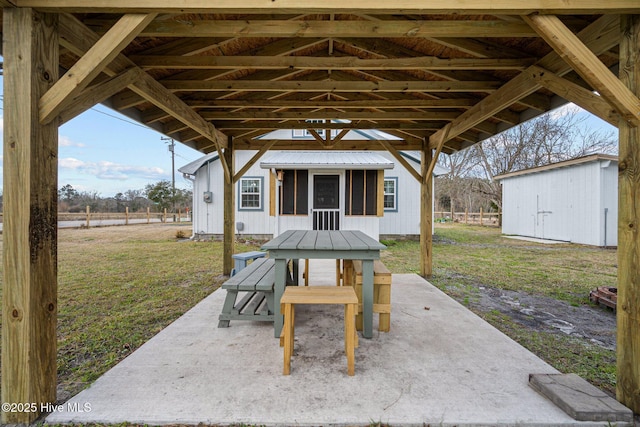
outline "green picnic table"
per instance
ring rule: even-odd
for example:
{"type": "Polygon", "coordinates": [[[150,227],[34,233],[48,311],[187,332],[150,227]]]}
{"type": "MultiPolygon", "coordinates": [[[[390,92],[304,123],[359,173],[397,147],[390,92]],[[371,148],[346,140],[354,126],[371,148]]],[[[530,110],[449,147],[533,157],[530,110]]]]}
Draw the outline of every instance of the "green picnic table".
{"type": "Polygon", "coordinates": [[[270,258],[275,260],[274,312],[274,331],[275,337],[279,337],[283,326],[283,317],[280,311],[280,301],[286,285],[287,267],[288,260],[293,260],[296,264],[299,259],[336,259],[361,260],[363,268],[363,338],[373,338],[373,310],[374,278],[373,261],[380,258],[380,250],[386,249],[386,246],[359,230],[288,230],[262,246],[262,250],[268,250],[270,258]]]}

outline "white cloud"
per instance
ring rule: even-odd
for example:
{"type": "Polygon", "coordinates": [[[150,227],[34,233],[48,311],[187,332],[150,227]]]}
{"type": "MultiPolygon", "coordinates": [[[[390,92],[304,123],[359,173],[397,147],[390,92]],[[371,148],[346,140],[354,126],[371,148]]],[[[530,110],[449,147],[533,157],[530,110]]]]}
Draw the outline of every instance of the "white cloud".
{"type": "Polygon", "coordinates": [[[90,175],[92,175],[100,179],[109,180],[126,180],[134,177],[158,180],[166,177],[166,172],[161,168],[155,167],[128,165],[124,165],[106,161],[94,162],[87,162],[73,158],[61,158],[59,161],[59,167],[63,169],[73,170],[90,175]]]}
{"type": "Polygon", "coordinates": [[[62,147],[85,147],[86,145],[82,143],[78,143],[73,141],[68,137],[64,136],[60,136],[59,139],[59,146],[62,147]]]}

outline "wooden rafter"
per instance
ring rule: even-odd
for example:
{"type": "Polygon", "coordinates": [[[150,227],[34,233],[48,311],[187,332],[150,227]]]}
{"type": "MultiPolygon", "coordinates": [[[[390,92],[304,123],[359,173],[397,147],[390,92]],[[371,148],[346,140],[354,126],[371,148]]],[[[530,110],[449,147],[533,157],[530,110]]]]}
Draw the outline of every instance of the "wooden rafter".
{"type": "MultiPolygon", "coordinates": [[[[285,108],[301,108],[312,109],[325,108],[348,109],[370,108],[372,105],[372,100],[323,100],[314,99],[306,100],[274,99],[256,100],[252,99],[250,103],[246,100],[224,99],[212,99],[208,100],[200,99],[201,100],[186,101],[189,106],[196,108],[272,108],[276,109],[285,108]]],[[[464,108],[473,106],[477,101],[477,99],[465,98],[457,98],[453,99],[410,99],[388,100],[376,100],[375,105],[379,108],[428,108],[432,109],[449,108],[464,108]]]]}
{"type": "Polygon", "coordinates": [[[614,126],[618,126],[619,116],[611,106],[601,97],[593,92],[563,78],[547,70],[537,67],[533,67],[529,70],[533,72],[532,76],[533,80],[537,82],[547,89],[582,108],[614,126]]]}
{"type": "MultiPolygon", "coordinates": [[[[364,121],[345,123],[327,123],[323,124],[323,128],[330,129],[355,129],[364,130],[371,129],[390,130],[394,129],[409,130],[436,130],[442,127],[442,123],[436,122],[423,122],[415,123],[391,121],[382,120],[374,122],[364,121]]],[[[280,122],[274,121],[250,121],[246,122],[240,121],[221,121],[216,123],[218,128],[227,130],[240,129],[263,129],[267,130],[286,129],[308,129],[313,128],[310,123],[293,121],[280,122]]]]}
{"type": "Polygon", "coordinates": [[[443,59],[432,57],[393,58],[377,59],[363,59],[356,57],[318,57],[284,56],[280,57],[268,56],[171,56],[149,55],[134,55],[129,58],[139,66],[146,69],[198,69],[219,70],[244,68],[257,69],[294,69],[309,70],[326,69],[357,70],[506,70],[523,70],[537,61],[532,58],[504,59],[485,59],[465,58],[443,59]]]}
{"type": "MultiPolygon", "coordinates": [[[[232,177],[226,164],[223,159],[222,152],[226,136],[216,129],[182,101],[143,71],[141,69],[141,77],[128,87],[157,106],[170,113],[204,137],[211,140],[219,153],[225,174],[225,178],[230,181],[232,177]]],[[[100,38],[72,15],[61,14],[60,19],[60,33],[61,45],[79,55],[84,55],[100,38]]],[[[113,76],[127,69],[137,67],[125,56],[119,53],[103,71],[108,75],[113,76]]]]}
{"type": "Polygon", "coordinates": [[[275,143],[277,141],[271,141],[271,142],[264,144],[261,149],[236,173],[233,178],[233,183],[237,183],[242,176],[271,148],[275,143]]]}
{"type": "Polygon", "coordinates": [[[532,15],[524,18],[564,60],[568,62],[579,75],[586,81],[620,113],[621,117],[636,126],[640,126],[640,99],[619,80],[582,41],[566,27],[558,17],[549,15],[532,15]]]}
{"type": "Polygon", "coordinates": [[[600,1],[570,0],[532,0],[525,2],[478,0],[462,4],[446,0],[434,0],[416,3],[415,0],[397,0],[392,3],[380,1],[370,1],[360,0],[347,3],[341,0],[326,0],[320,4],[313,0],[297,0],[294,7],[289,4],[275,7],[260,0],[247,0],[240,2],[236,0],[219,0],[213,3],[209,0],[193,0],[177,2],[173,0],[158,0],[143,2],[138,6],[132,4],[131,0],[108,0],[104,1],[86,0],[13,0],[17,6],[50,9],[72,12],[106,12],[115,13],[140,12],[179,13],[214,13],[221,10],[231,13],[305,13],[312,14],[316,13],[337,14],[347,13],[358,14],[378,13],[387,14],[445,14],[454,12],[463,15],[490,14],[513,15],[524,15],[536,12],[548,14],[562,14],[637,13],[640,9],[636,0],[607,0],[606,6],[600,1]]]}
{"type": "MultiPolygon", "coordinates": [[[[453,120],[451,128],[447,131],[447,138],[455,137],[479,124],[497,112],[511,105],[518,100],[538,90],[542,86],[532,78],[533,73],[527,70],[503,85],[500,89],[489,95],[476,105],[460,115],[457,119],[453,120]]],[[[589,26],[578,35],[588,47],[597,53],[606,51],[616,45],[616,37],[619,26],[619,17],[607,15],[602,17],[589,26]]],[[[538,65],[553,72],[561,77],[572,69],[568,66],[557,53],[551,52],[540,61],[538,65]]],[[[435,148],[444,131],[444,127],[431,136],[431,147],[435,148]]]]}
{"type": "Polygon", "coordinates": [[[97,76],[120,52],[125,47],[136,37],[141,30],[153,20],[156,14],[136,14],[122,16],[118,22],[111,27],[108,32],[97,41],[75,64],[67,73],[58,80],[52,88],[43,95],[39,102],[40,120],[43,124],[49,123],[97,76]]]}
{"type": "Polygon", "coordinates": [[[399,151],[394,148],[389,141],[385,140],[380,140],[379,143],[400,163],[418,182],[422,183],[422,175],[417,171],[413,167],[402,155],[399,151]]]}
{"type": "Polygon", "coordinates": [[[200,21],[194,22],[184,21],[154,22],[145,29],[142,35],[148,37],[270,37],[278,38],[287,37],[390,37],[482,37],[536,37],[537,33],[524,23],[498,21],[467,21],[463,20],[451,21],[353,21],[315,21],[307,20],[287,21],[279,20],[229,21],[225,20],[215,21],[200,21]]]}
{"type": "Polygon", "coordinates": [[[122,90],[136,81],[141,75],[142,71],[138,68],[132,68],[87,88],[75,98],[68,108],[62,111],[59,116],[59,125],[63,124],[95,105],[107,99],[114,94],[122,90]]]}
{"type": "Polygon", "coordinates": [[[364,120],[450,120],[456,118],[460,112],[436,111],[411,111],[391,112],[387,111],[383,112],[374,112],[363,109],[346,112],[342,112],[334,110],[319,110],[311,112],[303,111],[290,111],[276,112],[261,110],[248,109],[233,113],[217,112],[211,112],[205,111],[201,112],[202,117],[209,120],[291,120],[322,119],[326,120],[337,119],[364,120]]]}
{"type": "Polygon", "coordinates": [[[323,93],[338,92],[432,92],[492,92],[500,87],[500,81],[459,81],[455,82],[447,81],[359,81],[278,81],[267,84],[260,80],[223,80],[201,81],[165,80],[164,85],[167,89],[175,91],[190,91],[194,92],[201,91],[207,92],[246,91],[291,92],[319,92],[323,93]]]}

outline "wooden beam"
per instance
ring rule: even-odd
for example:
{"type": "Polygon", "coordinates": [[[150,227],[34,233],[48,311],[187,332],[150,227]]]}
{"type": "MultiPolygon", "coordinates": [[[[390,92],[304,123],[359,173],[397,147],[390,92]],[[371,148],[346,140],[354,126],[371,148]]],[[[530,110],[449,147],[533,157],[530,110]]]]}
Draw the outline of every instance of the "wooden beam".
{"type": "MultiPolygon", "coordinates": [[[[221,152],[226,143],[226,136],[201,117],[181,100],[148,75],[141,70],[140,78],[128,87],[147,100],[175,117],[207,139],[212,141],[219,153],[226,179],[230,181],[232,177],[221,152]]],[[[98,41],[99,37],[76,18],[63,13],[60,17],[60,31],[61,45],[78,55],[82,55],[87,51],[98,41]]],[[[107,75],[114,76],[136,65],[123,55],[119,53],[104,70],[107,75]]]]}
{"type": "Polygon", "coordinates": [[[375,100],[371,99],[365,100],[296,100],[280,99],[248,100],[226,99],[213,99],[209,100],[203,99],[185,101],[192,107],[201,108],[303,108],[309,109],[328,108],[346,109],[369,108],[375,103],[376,108],[428,108],[432,109],[441,108],[466,108],[474,105],[479,100],[468,98],[446,99],[417,99],[384,100],[375,100]]]}
{"type": "Polygon", "coordinates": [[[2,424],[29,424],[37,419],[41,412],[41,405],[56,403],[57,291],[57,182],[58,130],[56,123],[40,124],[38,102],[41,96],[54,85],[58,78],[58,52],[57,15],[40,13],[26,8],[5,8],[3,12],[4,102],[4,192],[2,322],[1,396],[3,404],[16,405],[17,411],[2,410],[2,424]]]}
{"type": "Polygon", "coordinates": [[[420,193],[420,275],[426,278],[432,276],[433,267],[432,230],[433,202],[432,175],[427,172],[432,161],[432,152],[426,141],[423,145],[421,157],[421,173],[422,179],[420,193]]]}
{"type": "Polygon", "coordinates": [[[201,112],[201,116],[208,120],[306,120],[311,119],[338,120],[342,119],[349,120],[441,120],[451,120],[458,117],[461,113],[454,111],[425,111],[377,112],[365,109],[357,111],[342,112],[334,110],[300,111],[286,111],[278,112],[249,109],[236,112],[211,112],[205,111],[201,112]]]}
{"type": "MultiPolygon", "coordinates": [[[[640,231],[640,211],[639,206],[640,194],[640,129],[622,120],[619,125],[618,202],[618,246],[617,355],[616,359],[617,367],[616,396],[618,400],[636,413],[640,413],[640,333],[640,269],[640,231]]],[[[640,14],[621,17],[620,68],[620,79],[626,87],[636,95],[640,95],[640,14]]]]}
{"type": "Polygon", "coordinates": [[[43,95],[40,101],[40,119],[43,124],[49,123],[96,77],[138,34],[141,30],[153,20],[156,14],[135,14],[122,16],[118,22],[113,25],[106,34],[97,41],[65,74],[56,84],[43,95]]]}
{"type": "MultiPolygon", "coordinates": [[[[220,142],[220,132],[192,109],[190,108],[175,95],[167,92],[163,86],[150,76],[144,72],[142,72],[139,79],[129,88],[152,103],[165,111],[178,120],[207,138],[213,141],[219,153],[223,152],[220,142]]],[[[226,159],[220,158],[222,164],[225,178],[228,182],[232,181],[232,175],[230,171],[230,166],[226,163],[226,159]]]]}
{"type": "Polygon", "coordinates": [[[533,72],[532,79],[544,87],[565,99],[579,106],[612,125],[617,127],[620,117],[612,107],[606,101],[596,94],[547,70],[537,67],[532,67],[530,71],[533,72]]]}
{"type": "Polygon", "coordinates": [[[162,82],[166,88],[173,91],[212,92],[243,91],[286,92],[320,92],[324,93],[339,92],[446,92],[492,92],[500,87],[501,82],[495,81],[367,81],[293,81],[227,80],[196,81],[166,80],[162,82]]]}
{"type": "Polygon", "coordinates": [[[435,154],[432,159],[429,165],[427,173],[431,176],[434,171],[440,154],[444,146],[445,141],[447,141],[448,132],[452,124],[448,124],[444,129],[444,132],[441,134],[439,134],[439,140],[435,141],[431,140],[429,145],[436,144],[436,149],[435,154]]]}
{"type": "Polygon", "coordinates": [[[608,0],[606,4],[595,0],[533,0],[525,2],[486,0],[478,0],[471,2],[453,2],[449,0],[434,0],[416,3],[415,0],[397,0],[392,3],[377,1],[360,0],[347,3],[340,0],[327,0],[321,4],[313,0],[300,0],[280,5],[267,5],[261,0],[247,0],[240,2],[236,0],[219,0],[213,3],[209,0],[194,0],[177,2],[173,0],[153,0],[139,1],[134,4],[129,0],[13,0],[20,7],[29,7],[69,12],[114,13],[149,12],[180,14],[195,13],[245,13],[256,14],[295,13],[314,14],[318,13],[331,14],[414,14],[418,15],[441,14],[476,15],[480,14],[499,15],[524,15],[536,12],[547,14],[602,14],[637,13],[640,9],[636,0],[608,0]]]}
{"type": "Polygon", "coordinates": [[[92,86],[86,89],[71,102],[70,106],[59,114],[59,125],[62,125],[95,105],[102,102],[116,93],[122,90],[137,80],[140,76],[141,70],[137,68],[130,69],[92,86]]]}
{"type": "Polygon", "coordinates": [[[479,20],[475,21],[457,20],[453,21],[435,20],[421,21],[411,20],[378,21],[352,20],[337,21],[291,20],[202,20],[196,21],[175,20],[151,23],[141,35],[147,37],[231,37],[236,38],[249,37],[280,38],[303,37],[381,37],[392,38],[396,37],[411,38],[438,37],[537,37],[536,32],[523,22],[514,22],[479,20]]]}
{"type": "MultiPolygon", "coordinates": [[[[535,73],[528,69],[505,84],[500,89],[489,95],[473,107],[464,112],[456,119],[452,121],[452,125],[448,132],[447,138],[451,139],[472,128],[515,102],[540,89],[541,85],[532,78],[535,73]]],[[[597,54],[606,51],[617,44],[613,34],[618,34],[619,24],[619,17],[605,15],[597,20],[582,31],[578,36],[584,43],[597,54]]],[[[571,67],[563,61],[557,53],[551,52],[542,59],[537,65],[551,71],[560,76],[564,75],[571,71],[571,67]]],[[[432,138],[436,142],[444,132],[444,128],[438,131],[432,138]]]]}
{"type": "Polygon", "coordinates": [[[233,184],[237,183],[240,178],[267,152],[275,143],[277,141],[273,140],[264,145],[233,177],[233,184]]]}
{"type": "Polygon", "coordinates": [[[223,214],[223,275],[230,275],[233,268],[233,260],[232,256],[234,252],[235,240],[235,213],[236,207],[234,175],[235,165],[235,156],[234,141],[232,137],[228,137],[227,146],[223,153],[225,162],[228,166],[230,175],[230,179],[225,179],[223,186],[224,201],[223,214]]]}
{"type": "Polygon", "coordinates": [[[389,141],[385,140],[380,140],[379,143],[400,163],[418,182],[422,183],[422,177],[419,172],[414,169],[413,167],[400,152],[393,147],[389,141]]]}
{"type": "Polygon", "coordinates": [[[357,71],[362,70],[523,70],[537,61],[533,58],[521,59],[489,59],[463,58],[443,59],[435,57],[388,58],[376,59],[364,59],[346,56],[342,57],[268,56],[177,56],[137,55],[128,57],[140,67],[147,69],[203,69],[218,70],[247,68],[254,69],[284,69],[317,70],[336,69],[357,71]]]}
{"type": "Polygon", "coordinates": [[[532,15],[524,18],[567,63],[588,83],[619,112],[623,119],[636,126],[640,126],[640,99],[616,77],[584,43],[564,25],[558,17],[550,15],[532,15]]]}
{"type": "MultiPolygon", "coordinates": [[[[354,129],[365,130],[369,129],[390,130],[396,129],[407,130],[439,130],[444,124],[440,122],[421,122],[415,123],[381,120],[374,122],[360,121],[348,123],[326,123],[322,126],[327,129],[354,129]]],[[[263,129],[267,130],[284,129],[308,129],[313,128],[310,123],[295,121],[278,122],[274,120],[269,121],[253,121],[249,122],[235,121],[223,121],[217,122],[217,126],[221,129],[227,130],[240,129],[263,129]]]]}
{"type": "MultiPolygon", "coordinates": [[[[236,150],[258,150],[266,143],[275,142],[270,149],[274,150],[318,150],[318,143],[315,139],[297,140],[252,140],[242,139],[235,141],[236,150]]],[[[345,140],[343,139],[338,147],[324,147],[322,149],[348,151],[352,150],[359,151],[376,151],[385,150],[385,147],[380,142],[384,140],[345,140]]],[[[422,142],[394,140],[389,142],[396,150],[405,151],[413,151],[420,150],[422,146],[422,142]]]]}

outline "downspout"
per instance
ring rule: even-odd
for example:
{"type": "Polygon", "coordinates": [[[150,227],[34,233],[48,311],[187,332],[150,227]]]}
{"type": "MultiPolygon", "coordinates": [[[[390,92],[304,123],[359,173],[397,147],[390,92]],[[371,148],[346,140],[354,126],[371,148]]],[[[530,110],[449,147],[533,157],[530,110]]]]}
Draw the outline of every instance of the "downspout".
{"type": "Polygon", "coordinates": [[[183,178],[192,182],[193,187],[193,194],[192,199],[194,203],[193,204],[191,213],[192,221],[192,235],[189,240],[193,240],[195,237],[195,225],[192,218],[196,218],[196,214],[195,214],[194,210],[196,206],[195,199],[195,178],[194,178],[190,175],[186,173],[183,173],[183,178]]]}

